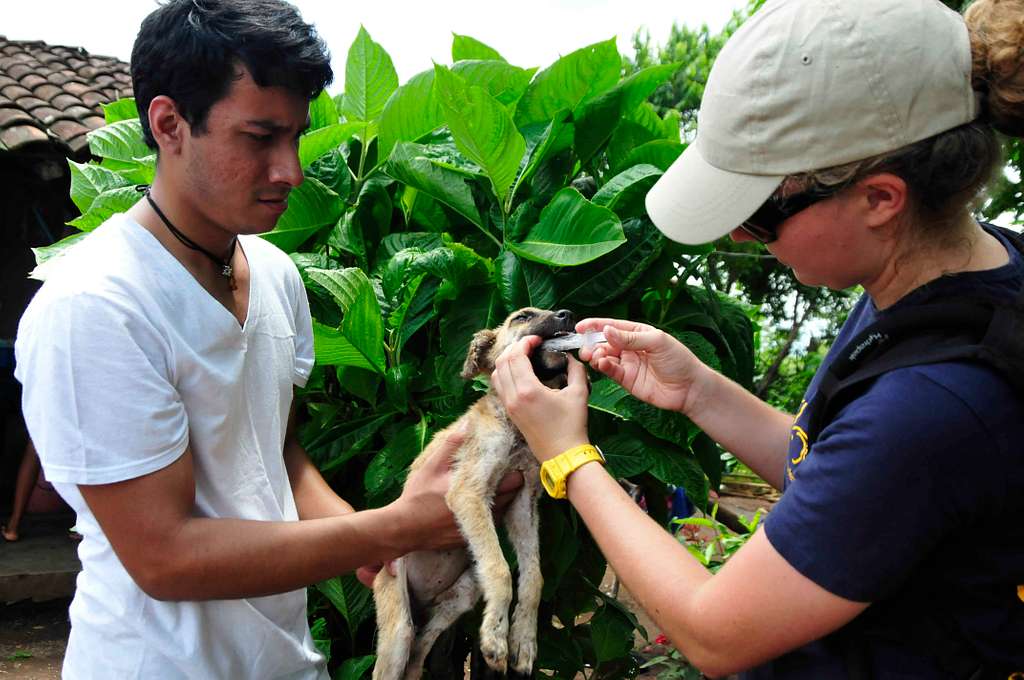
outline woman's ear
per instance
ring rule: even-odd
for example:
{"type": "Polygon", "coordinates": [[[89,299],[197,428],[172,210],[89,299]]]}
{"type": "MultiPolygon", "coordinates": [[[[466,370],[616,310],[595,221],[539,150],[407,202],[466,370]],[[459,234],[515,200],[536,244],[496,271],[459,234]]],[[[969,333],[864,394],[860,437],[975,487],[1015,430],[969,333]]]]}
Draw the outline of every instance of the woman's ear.
{"type": "Polygon", "coordinates": [[[150,103],[148,113],[148,119],[152,135],[158,146],[161,154],[175,154],[180,150],[184,136],[190,130],[187,121],[181,116],[174,101],[166,95],[161,95],[154,98],[150,103]]]}
{"type": "Polygon", "coordinates": [[[862,204],[867,226],[872,227],[878,227],[894,223],[899,216],[906,212],[909,207],[909,190],[906,181],[893,173],[880,173],[874,175],[870,175],[856,184],[863,198],[862,204]]]}

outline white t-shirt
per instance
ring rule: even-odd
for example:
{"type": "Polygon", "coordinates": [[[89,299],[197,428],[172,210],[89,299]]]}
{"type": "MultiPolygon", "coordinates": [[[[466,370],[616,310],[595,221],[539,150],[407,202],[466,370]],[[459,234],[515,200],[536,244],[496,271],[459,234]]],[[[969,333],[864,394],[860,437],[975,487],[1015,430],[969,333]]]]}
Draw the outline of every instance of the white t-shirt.
{"type": "Polygon", "coordinates": [[[128,575],[79,492],[78,484],[105,484],[138,477],[170,465],[190,446],[193,451],[197,516],[277,521],[298,520],[282,452],[294,385],[304,385],[314,362],[311,323],[303,282],[288,256],[255,235],[238,239],[251,271],[248,315],[244,325],[208,293],[149,232],[123,214],[112,217],[62,259],[23,315],[16,344],[17,378],[22,382],[24,415],[46,475],[77,514],[82,567],[70,613],[72,627],[63,670],[65,679],[136,678],[147,680],[266,678],[326,678],[324,659],[314,647],[307,622],[305,590],[266,597],[202,602],[164,602],[148,597],[128,575]]]}

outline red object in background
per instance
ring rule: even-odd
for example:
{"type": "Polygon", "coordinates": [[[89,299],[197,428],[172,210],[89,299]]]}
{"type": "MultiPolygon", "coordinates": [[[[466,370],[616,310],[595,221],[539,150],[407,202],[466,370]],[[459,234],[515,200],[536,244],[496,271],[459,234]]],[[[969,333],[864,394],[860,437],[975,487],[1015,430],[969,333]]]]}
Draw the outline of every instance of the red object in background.
{"type": "Polygon", "coordinates": [[[666,645],[670,643],[666,635],[660,634],[654,640],[655,644],[662,645],[666,645]]]}

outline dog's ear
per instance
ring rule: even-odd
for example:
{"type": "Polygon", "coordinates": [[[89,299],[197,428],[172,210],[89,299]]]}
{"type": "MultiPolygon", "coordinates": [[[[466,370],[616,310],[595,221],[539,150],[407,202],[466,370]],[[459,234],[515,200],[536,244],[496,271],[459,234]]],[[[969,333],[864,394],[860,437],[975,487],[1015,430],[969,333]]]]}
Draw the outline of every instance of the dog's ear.
{"type": "Polygon", "coordinates": [[[484,372],[490,372],[495,367],[489,357],[490,352],[494,346],[497,336],[495,331],[487,329],[479,331],[475,334],[469,348],[467,356],[460,376],[465,379],[470,379],[484,372]]]}

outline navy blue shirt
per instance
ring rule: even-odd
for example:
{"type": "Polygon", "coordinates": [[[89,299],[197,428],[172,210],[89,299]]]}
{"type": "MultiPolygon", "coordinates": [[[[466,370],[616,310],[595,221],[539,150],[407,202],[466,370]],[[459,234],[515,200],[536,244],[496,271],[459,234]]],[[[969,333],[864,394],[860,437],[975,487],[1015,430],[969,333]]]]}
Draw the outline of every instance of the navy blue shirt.
{"type": "MultiPolygon", "coordinates": [[[[827,590],[849,600],[873,603],[861,617],[889,621],[889,634],[866,638],[870,678],[948,678],[927,653],[890,632],[923,628],[925,619],[953,627],[961,639],[987,660],[1024,672],[1024,526],[1024,401],[994,369],[977,363],[951,362],[898,369],[880,376],[863,394],[839,410],[814,443],[807,447],[808,408],[825,368],[847,341],[884,314],[938,297],[984,291],[1012,297],[1024,284],[1024,258],[1006,241],[1011,263],[993,270],[944,276],[910,293],[889,309],[879,312],[867,295],[859,300],[808,390],[792,430],[784,494],[765,521],[766,538],[790,565],[827,590]]],[[[744,674],[744,678],[828,679],[848,677],[840,636],[834,635],[808,645],[744,674]]]]}

